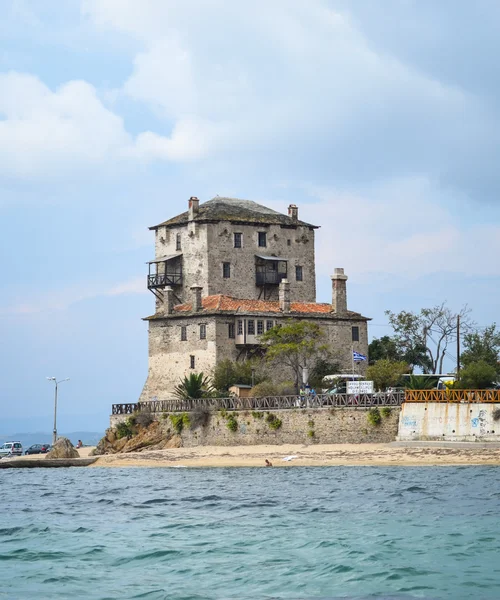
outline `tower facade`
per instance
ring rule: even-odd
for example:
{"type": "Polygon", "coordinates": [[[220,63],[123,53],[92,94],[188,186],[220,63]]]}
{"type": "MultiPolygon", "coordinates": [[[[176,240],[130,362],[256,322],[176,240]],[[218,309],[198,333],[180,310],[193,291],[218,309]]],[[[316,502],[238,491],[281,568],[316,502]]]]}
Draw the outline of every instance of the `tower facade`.
{"type": "Polygon", "coordinates": [[[148,286],[160,299],[165,285],[171,286],[178,303],[188,301],[190,286],[197,285],[202,287],[204,295],[223,294],[238,298],[272,300],[278,300],[279,283],[284,279],[289,280],[291,296],[298,301],[311,302],[316,301],[316,289],[314,239],[315,226],[298,220],[298,207],[290,205],[287,216],[251,201],[217,197],[201,205],[196,197],[189,199],[188,211],[163,223],[150,228],[155,231],[155,258],[150,263],[148,286]]]}
{"type": "Polygon", "coordinates": [[[315,321],[324,332],[325,341],[346,373],[352,369],[352,350],[367,354],[368,345],[367,318],[347,308],[346,276],[343,269],[335,269],[332,279],[332,303],[316,303],[314,244],[315,226],[298,220],[298,207],[290,204],[287,216],[251,201],[217,197],[201,205],[196,197],[189,198],[188,211],[151,228],[155,233],[155,258],[149,262],[148,287],[156,296],[156,312],[146,319],[149,325],[149,361],[148,376],[139,401],[168,398],[182,378],[192,372],[210,375],[217,363],[225,359],[242,360],[261,351],[259,335],[289,319],[315,321]]]}

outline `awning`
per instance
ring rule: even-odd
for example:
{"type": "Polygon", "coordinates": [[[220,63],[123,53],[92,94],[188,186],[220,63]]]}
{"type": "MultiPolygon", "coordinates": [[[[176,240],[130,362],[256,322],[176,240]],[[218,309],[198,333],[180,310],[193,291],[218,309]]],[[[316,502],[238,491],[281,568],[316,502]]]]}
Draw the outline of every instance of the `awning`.
{"type": "Polygon", "coordinates": [[[176,258],[182,256],[182,252],[178,254],[165,256],[163,256],[155,259],[151,261],[149,261],[145,264],[151,264],[155,263],[166,262],[176,258]]]}
{"type": "Polygon", "coordinates": [[[272,256],[256,255],[256,257],[267,261],[283,261],[288,262],[289,259],[287,258],[272,256]]]}

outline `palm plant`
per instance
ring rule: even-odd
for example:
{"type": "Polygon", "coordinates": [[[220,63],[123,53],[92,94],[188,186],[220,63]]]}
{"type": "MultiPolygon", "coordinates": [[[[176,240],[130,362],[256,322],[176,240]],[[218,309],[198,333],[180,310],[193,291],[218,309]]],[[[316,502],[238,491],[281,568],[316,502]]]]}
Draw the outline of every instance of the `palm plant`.
{"type": "Polygon", "coordinates": [[[412,374],[409,378],[405,383],[405,388],[413,390],[428,390],[432,389],[436,387],[437,379],[435,376],[422,375],[418,375],[412,374]]]}
{"type": "Polygon", "coordinates": [[[213,388],[208,377],[205,377],[203,373],[195,374],[197,373],[190,373],[189,377],[184,377],[180,384],[175,387],[174,394],[178,399],[197,399],[209,396],[213,393],[213,388]]]}

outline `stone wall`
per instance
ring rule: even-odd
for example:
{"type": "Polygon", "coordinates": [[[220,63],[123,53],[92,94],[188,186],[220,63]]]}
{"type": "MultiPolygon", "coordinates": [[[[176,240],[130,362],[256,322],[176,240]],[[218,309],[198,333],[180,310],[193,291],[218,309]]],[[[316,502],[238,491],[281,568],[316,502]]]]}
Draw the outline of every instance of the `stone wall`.
{"type": "MultiPolygon", "coordinates": [[[[359,408],[313,409],[277,410],[259,413],[255,412],[235,411],[225,413],[221,411],[211,414],[207,425],[193,429],[185,427],[181,433],[183,446],[187,447],[215,445],[220,446],[274,444],[301,444],[388,443],[396,439],[400,407],[391,407],[390,416],[383,416],[380,425],[371,425],[368,420],[368,410],[359,408]],[[268,422],[269,413],[281,420],[282,424],[277,430],[273,430],[268,422]],[[233,432],[228,427],[228,418],[232,414],[237,421],[237,430],[233,432]]],[[[126,419],[127,415],[115,415],[110,418],[111,427],[126,419]]],[[[174,432],[173,426],[167,416],[164,427],[174,432]]]]}
{"type": "MultiPolygon", "coordinates": [[[[248,299],[258,299],[263,289],[256,286],[256,255],[275,256],[288,259],[288,277],[292,301],[301,302],[316,302],[316,287],[314,241],[314,230],[299,225],[296,229],[284,228],[278,225],[249,225],[233,224],[226,221],[208,225],[207,235],[208,251],[208,288],[203,290],[204,295],[219,294],[248,299]],[[230,278],[222,278],[222,262],[230,262],[231,274],[230,278]],[[258,247],[258,232],[266,232],[267,247],[258,247]],[[242,233],[242,248],[234,248],[234,233],[242,233]],[[295,266],[302,266],[303,281],[296,281],[295,266]]],[[[278,300],[278,286],[274,286],[271,298],[267,289],[267,299],[278,300]]]]}
{"type": "MultiPolygon", "coordinates": [[[[155,233],[155,258],[182,253],[183,275],[183,284],[175,288],[176,295],[184,302],[191,301],[190,288],[193,284],[203,287],[203,296],[215,294],[223,294],[238,298],[258,299],[262,289],[256,286],[255,254],[280,256],[288,259],[288,276],[293,301],[308,302],[316,302],[316,287],[314,241],[314,230],[307,227],[284,228],[279,225],[249,225],[233,224],[227,220],[216,223],[201,223],[193,222],[173,228],[160,227],[155,233]],[[267,232],[267,247],[258,247],[258,232],[267,232]],[[234,248],[234,233],[242,233],[242,248],[234,248]],[[230,278],[223,278],[222,262],[230,262],[230,278]],[[302,266],[303,281],[296,281],[295,266],[302,266]],[[180,236],[181,249],[177,251],[177,235],[180,236]]],[[[268,299],[278,300],[278,288],[276,285],[273,297],[268,299]]]]}
{"type": "MultiPolygon", "coordinates": [[[[139,400],[144,401],[168,398],[182,379],[192,373],[203,373],[210,376],[216,364],[225,359],[237,360],[241,350],[236,344],[238,339],[230,339],[228,333],[228,324],[232,323],[236,325],[238,318],[246,318],[245,314],[235,315],[209,315],[201,313],[176,314],[164,319],[149,320],[149,362],[147,379],[139,400]],[[206,339],[200,339],[200,324],[206,325],[206,339]],[[181,329],[184,325],[188,336],[186,341],[181,341],[181,329]],[[191,368],[190,356],[194,356],[195,366],[191,368]]],[[[356,321],[310,317],[310,320],[318,324],[326,334],[325,343],[330,347],[344,372],[350,372],[352,368],[351,348],[367,355],[368,346],[367,321],[356,321]],[[359,342],[352,342],[352,326],[359,326],[359,342]]],[[[253,319],[271,320],[275,323],[282,322],[291,316],[280,313],[259,314],[253,313],[247,316],[253,319]]],[[[355,365],[356,372],[362,374],[366,368],[366,362],[355,365]]],[[[293,373],[289,372],[287,376],[289,380],[293,380],[293,373]]]]}
{"type": "Polygon", "coordinates": [[[402,441],[420,440],[463,441],[500,441],[500,419],[495,421],[494,412],[500,409],[500,404],[462,403],[404,403],[400,414],[398,439],[402,441]]]}

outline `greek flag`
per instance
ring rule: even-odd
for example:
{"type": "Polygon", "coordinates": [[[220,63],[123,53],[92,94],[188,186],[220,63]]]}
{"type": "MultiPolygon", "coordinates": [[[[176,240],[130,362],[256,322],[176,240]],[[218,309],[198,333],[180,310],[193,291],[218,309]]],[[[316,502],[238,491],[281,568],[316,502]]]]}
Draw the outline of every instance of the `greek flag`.
{"type": "Polygon", "coordinates": [[[367,360],[367,356],[364,355],[355,351],[353,351],[353,361],[356,362],[360,362],[365,361],[367,360]]]}

